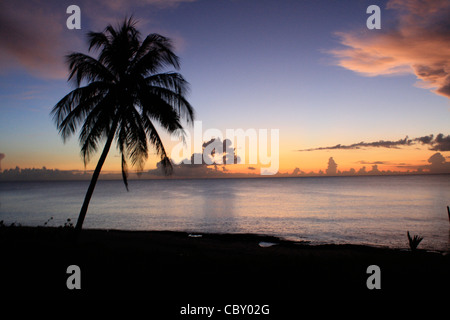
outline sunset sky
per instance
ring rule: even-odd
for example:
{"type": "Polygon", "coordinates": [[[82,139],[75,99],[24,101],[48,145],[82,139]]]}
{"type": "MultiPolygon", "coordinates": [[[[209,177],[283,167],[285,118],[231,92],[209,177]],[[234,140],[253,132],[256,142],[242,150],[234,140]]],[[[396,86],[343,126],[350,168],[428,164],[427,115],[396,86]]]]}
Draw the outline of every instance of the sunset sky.
{"type": "MultiPolygon", "coordinates": [[[[400,1],[224,0],[174,0],[26,1],[21,0],[0,2],[0,139],[1,169],[44,167],[65,170],[84,170],[76,135],[64,144],[49,113],[53,106],[72,89],[67,80],[67,69],[63,56],[73,51],[87,53],[86,32],[101,31],[109,24],[116,25],[130,14],[139,20],[138,27],[144,35],[155,32],[171,38],[181,59],[181,72],[191,85],[189,100],[196,110],[196,120],[202,121],[203,129],[215,128],[225,133],[226,129],[279,129],[279,172],[293,172],[296,167],[305,172],[325,170],[331,156],[342,171],[377,165],[379,170],[406,171],[429,165],[428,159],[438,152],[450,163],[450,23],[450,2],[446,0],[427,1],[411,0],[400,1]],[[66,26],[66,8],[73,3],[81,7],[81,30],[69,30],[66,26]],[[373,3],[381,7],[381,30],[368,30],[366,8],[373,3]]],[[[116,150],[112,149],[104,167],[105,171],[120,171],[120,159],[116,150]]],[[[251,172],[256,165],[226,166],[230,172],[251,172]]],[[[156,154],[151,154],[146,164],[146,170],[154,169],[158,160],[156,154]]],[[[176,143],[167,134],[163,136],[169,152],[176,143]]],[[[86,168],[91,171],[97,163],[94,157],[86,168]]]]}

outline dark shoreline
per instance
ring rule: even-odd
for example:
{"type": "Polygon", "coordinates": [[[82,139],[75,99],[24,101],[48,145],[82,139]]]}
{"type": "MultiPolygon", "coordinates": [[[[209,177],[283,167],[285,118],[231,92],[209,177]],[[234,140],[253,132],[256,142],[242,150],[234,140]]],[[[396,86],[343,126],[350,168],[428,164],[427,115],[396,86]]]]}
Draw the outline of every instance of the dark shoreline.
{"type": "Polygon", "coordinates": [[[0,273],[2,277],[1,293],[3,298],[20,299],[136,299],[190,302],[201,300],[219,301],[249,300],[253,301],[326,299],[449,299],[450,271],[450,255],[424,251],[412,252],[403,250],[356,245],[311,245],[282,240],[275,237],[249,234],[204,234],[200,237],[193,237],[184,232],[156,231],[84,230],[76,243],[71,240],[72,229],[47,227],[0,227],[0,249],[1,254],[0,273]],[[78,265],[81,270],[81,290],[69,290],[66,286],[67,275],[66,270],[69,265],[78,265]],[[371,265],[378,265],[381,271],[381,289],[368,290],[366,283],[369,276],[366,269],[371,265]],[[278,243],[269,247],[260,247],[261,242],[278,243]]]}

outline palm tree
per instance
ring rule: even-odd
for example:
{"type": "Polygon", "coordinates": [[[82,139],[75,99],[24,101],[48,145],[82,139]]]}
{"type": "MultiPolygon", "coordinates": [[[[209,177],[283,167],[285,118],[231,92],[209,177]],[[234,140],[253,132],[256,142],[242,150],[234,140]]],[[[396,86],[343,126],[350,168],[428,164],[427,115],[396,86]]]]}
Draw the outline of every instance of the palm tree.
{"type": "Polygon", "coordinates": [[[102,32],[88,32],[89,51],[98,51],[97,59],[81,53],[71,53],[66,57],[69,69],[68,81],[72,81],[76,87],[56,104],[51,113],[64,142],[76,132],[80,126],[79,141],[85,166],[102,141],[106,141],[89,185],[75,228],[76,234],[80,232],[86,215],[91,197],[106,157],[114,139],[121,155],[122,177],[128,191],[127,173],[127,159],[140,173],[148,156],[149,144],[155,148],[160,157],[165,173],[170,174],[173,169],[155,125],[157,124],[169,133],[184,133],[180,119],[185,118],[188,123],[193,121],[194,110],[185,97],[188,90],[188,84],[180,73],[174,72],[160,72],[167,67],[180,68],[179,58],[174,54],[172,45],[169,39],[158,34],[150,34],[142,42],[140,32],[135,28],[136,22],[130,17],[115,29],[110,25],[102,32]]]}

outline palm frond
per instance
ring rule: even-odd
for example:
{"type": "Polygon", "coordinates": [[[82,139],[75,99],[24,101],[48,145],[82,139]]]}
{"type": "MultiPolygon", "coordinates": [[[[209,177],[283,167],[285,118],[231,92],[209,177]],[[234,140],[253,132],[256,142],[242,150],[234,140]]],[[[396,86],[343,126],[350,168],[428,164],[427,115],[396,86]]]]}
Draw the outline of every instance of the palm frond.
{"type": "Polygon", "coordinates": [[[129,191],[128,184],[128,170],[126,161],[124,153],[122,153],[121,156],[122,159],[121,164],[121,168],[123,181],[127,190],[128,191],[129,191]]]}
{"type": "Polygon", "coordinates": [[[153,75],[148,77],[144,80],[147,86],[147,90],[151,93],[156,95],[165,100],[169,104],[178,109],[179,116],[186,119],[188,123],[194,121],[194,109],[185,97],[189,91],[189,83],[178,73],[170,72],[172,73],[165,73],[153,75]]]}
{"type": "Polygon", "coordinates": [[[148,87],[148,91],[147,93],[151,100],[155,101],[155,107],[152,108],[154,113],[160,113],[169,112],[168,108],[171,112],[175,112],[179,118],[184,118],[189,123],[194,121],[194,110],[193,108],[183,95],[168,89],[160,87],[152,86],[148,87]]]}
{"type": "Polygon", "coordinates": [[[144,164],[148,157],[148,148],[146,131],[141,116],[134,107],[129,107],[122,115],[121,131],[125,134],[119,133],[120,140],[119,143],[126,147],[124,151],[130,159],[133,166],[139,171],[143,170],[144,164]]]}
{"type": "Polygon", "coordinates": [[[178,56],[174,54],[172,42],[169,39],[158,34],[149,34],[136,52],[135,58],[131,63],[131,67],[130,74],[139,74],[146,77],[149,74],[154,74],[167,67],[173,67],[178,70],[180,67],[180,60],[178,56]]]}
{"type": "Polygon", "coordinates": [[[89,161],[92,154],[96,152],[100,140],[108,135],[115,113],[111,113],[105,106],[109,106],[113,99],[109,96],[107,96],[92,110],[86,118],[79,135],[79,140],[81,147],[81,153],[85,166],[86,166],[89,161]]]}
{"type": "Polygon", "coordinates": [[[89,51],[93,50],[95,51],[99,49],[103,49],[110,45],[110,40],[107,35],[103,32],[89,32],[87,36],[88,36],[89,47],[89,51]]]}
{"type": "Polygon", "coordinates": [[[155,148],[158,155],[160,155],[161,163],[163,167],[165,175],[171,175],[173,171],[173,167],[169,157],[168,157],[166,152],[162,141],[155,127],[152,122],[147,116],[143,115],[142,117],[144,125],[146,129],[146,132],[150,142],[155,148]]]}
{"type": "Polygon", "coordinates": [[[87,55],[80,53],[72,53],[66,56],[67,62],[69,66],[69,74],[68,81],[73,81],[78,88],[83,80],[88,82],[97,81],[114,82],[116,79],[114,75],[110,71],[110,70],[99,61],[87,55]]]}
{"type": "Polygon", "coordinates": [[[54,121],[62,137],[64,142],[73,134],[75,133],[78,127],[85,119],[89,113],[108,93],[108,87],[102,82],[94,82],[85,87],[79,88],[74,90],[57,103],[51,112],[54,121]]]}

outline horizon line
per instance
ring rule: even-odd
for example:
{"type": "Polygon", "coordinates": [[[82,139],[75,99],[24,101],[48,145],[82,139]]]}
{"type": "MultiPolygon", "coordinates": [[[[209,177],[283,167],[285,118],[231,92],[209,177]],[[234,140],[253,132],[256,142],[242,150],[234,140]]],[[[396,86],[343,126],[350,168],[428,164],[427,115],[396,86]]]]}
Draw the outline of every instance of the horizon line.
{"type": "MultiPolygon", "coordinates": [[[[353,171],[346,171],[329,174],[322,171],[296,174],[287,172],[279,172],[276,174],[263,176],[255,173],[225,172],[211,169],[210,173],[195,175],[194,171],[192,175],[179,175],[175,174],[167,176],[163,174],[158,174],[152,173],[157,169],[151,169],[143,172],[132,172],[127,180],[184,180],[207,179],[246,179],[269,178],[296,178],[329,177],[356,177],[379,176],[400,176],[423,175],[449,175],[450,172],[433,172],[421,170],[408,171],[380,171],[376,172],[368,171],[363,172],[353,171]]],[[[22,169],[17,167],[14,169],[5,169],[0,172],[0,181],[6,182],[21,181],[81,181],[90,179],[93,170],[65,170],[41,168],[26,168],[22,169]]],[[[115,171],[102,172],[99,179],[112,181],[117,180],[122,180],[122,176],[121,172],[115,171]]]]}

